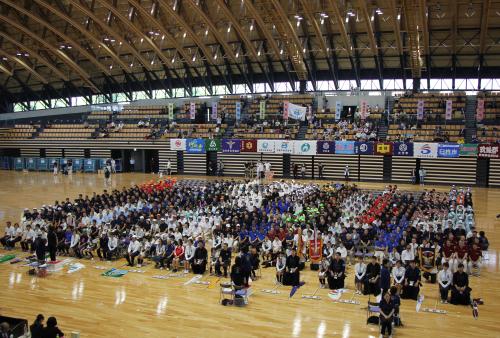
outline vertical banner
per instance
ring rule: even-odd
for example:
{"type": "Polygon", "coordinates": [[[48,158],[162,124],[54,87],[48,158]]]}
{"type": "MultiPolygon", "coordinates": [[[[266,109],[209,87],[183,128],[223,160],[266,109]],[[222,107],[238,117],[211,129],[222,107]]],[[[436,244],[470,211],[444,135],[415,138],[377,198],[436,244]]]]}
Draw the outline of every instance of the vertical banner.
{"type": "Polygon", "coordinates": [[[335,116],[335,120],[338,121],[341,119],[342,105],[341,101],[336,101],[335,116]]]}
{"type": "Polygon", "coordinates": [[[174,118],[174,103],[168,103],[168,119],[172,121],[174,118]]]}
{"type": "Polygon", "coordinates": [[[211,117],[212,120],[217,120],[218,114],[218,103],[216,102],[212,102],[212,106],[211,117]]]}
{"type": "Polygon", "coordinates": [[[424,114],[424,100],[418,100],[417,105],[417,120],[423,120],[424,114]]]}
{"type": "Polygon", "coordinates": [[[452,100],[446,100],[446,104],[445,117],[446,120],[451,120],[452,118],[452,100]]]}
{"type": "Polygon", "coordinates": [[[360,105],[360,114],[361,120],[365,120],[367,118],[368,110],[368,104],[366,100],[361,100],[360,105]]]}
{"type": "Polygon", "coordinates": [[[241,102],[239,101],[237,101],[235,105],[236,105],[235,108],[235,117],[237,121],[240,121],[241,119],[241,102]]]}
{"type": "Polygon", "coordinates": [[[485,110],[484,106],[485,100],[482,98],[478,98],[477,101],[476,118],[478,122],[483,120],[484,118],[484,114],[485,110]]]}
{"type": "Polygon", "coordinates": [[[265,119],[266,109],[266,102],[265,100],[261,100],[260,102],[259,109],[259,116],[261,120],[263,120],[265,119]]]}
{"type": "Polygon", "coordinates": [[[190,119],[193,120],[195,119],[196,113],[196,104],[195,102],[191,102],[190,105],[190,119]]]}
{"type": "Polygon", "coordinates": [[[283,104],[283,119],[287,120],[289,117],[289,101],[284,101],[283,104]]]}

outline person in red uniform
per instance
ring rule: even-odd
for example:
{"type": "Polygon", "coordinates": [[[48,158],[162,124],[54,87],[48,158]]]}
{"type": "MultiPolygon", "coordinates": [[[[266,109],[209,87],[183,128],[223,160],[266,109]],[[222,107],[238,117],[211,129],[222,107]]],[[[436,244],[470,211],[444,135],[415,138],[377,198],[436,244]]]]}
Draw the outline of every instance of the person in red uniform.
{"type": "Polygon", "coordinates": [[[469,250],[469,251],[468,255],[469,259],[467,267],[467,272],[470,276],[474,271],[474,275],[479,276],[480,274],[481,263],[482,253],[481,248],[475,243],[474,242],[472,246],[469,250]]]}
{"type": "Polygon", "coordinates": [[[460,240],[457,246],[455,246],[454,261],[454,267],[453,271],[457,271],[458,265],[463,263],[464,267],[467,263],[468,255],[468,248],[464,239],[460,239],[460,240]]]}
{"type": "Polygon", "coordinates": [[[176,242],[176,245],[174,250],[173,265],[173,272],[177,272],[178,269],[180,269],[180,261],[184,260],[184,254],[185,250],[181,240],[178,241],[180,242],[176,242]]]}
{"type": "Polygon", "coordinates": [[[442,251],[442,256],[441,265],[447,262],[450,266],[452,270],[453,268],[454,258],[455,246],[449,238],[448,238],[443,246],[442,251]]]}

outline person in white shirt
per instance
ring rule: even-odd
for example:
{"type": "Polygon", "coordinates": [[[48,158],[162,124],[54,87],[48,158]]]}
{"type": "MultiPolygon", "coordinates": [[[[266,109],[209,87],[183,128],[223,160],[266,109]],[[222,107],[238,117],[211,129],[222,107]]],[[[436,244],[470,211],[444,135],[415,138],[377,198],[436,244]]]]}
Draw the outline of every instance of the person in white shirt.
{"type": "Polygon", "coordinates": [[[72,235],[70,245],[70,251],[72,255],[79,257],[79,249],[80,235],[77,229],[74,229],[72,235]]]}
{"type": "Polygon", "coordinates": [[[140,253],[141,247],[141,243],[137,240],[137,236],[133,235],[130,243],[129,244],[125,257],[127,261],[129,266],[134,266],[135,257],[137,257],[140,253]]]}
{"type": "Polygon", "coordinates": [[[394,285],[397,289],[399,294],[401,293],[401,289],[404,281],[405,273],[406,270],[402,265],[400,260],[397,260],[394,267],[392,269],[392,274],[394,285]]]}
{"type": "Polygon", "coordinates": [[[276,280],[278,284],[283,284],[283,276],[285,271],[286,265],[286,259],[283,253],[281,252],[280,252],[276,260],[276,280]]]}
{"type": "Polygon", "coordinates": [[[4,247],[4,249],[9,249],[10,242],[13,237],[14,239],[15,231],[14,226],[10,223],[12,222],[7,222],[5,230],[5,234],[4,237],[1,238],[0,241],[4,247]]]}
{"type": "Polygon", "coordinates": [[[366,265],[363,261],[362,257],[358,255],[357,260],[357,262],[354,267],[355,275],[355,284],[356,290],[355,294],[359,294],[359,295],[363,294],[363,289],[366,271],[366,265]]]}
{"type": "Polygon", "coordinates": [[[347,250],[342,242],[341,243],[340,241],[339,246],[336,250],[336,252],[340,254],[342,260],[346,263],[347,254],[347,250]]]}
{"type": "Polygon", "coordinates": [[[443,268],[438,274],[438,279],[441,302],[442,303],[448,303],[448,294],[453,281],[453,275],[449,268],[449,264],[450,263],[446,262],[443,264],[443,268]]]}
{"type": "Polygon", "coordinates": [[[278,256],[282,249],[282,243],[279,239],[277,235],[272,243],[273,259],[278,256]]]}
{"type": "Polygon", "coordinates": [[[272,260],[271,249],[272,251],[273,245],[273,244],[266,234],[264,241],[262,243],[262,254],[263,262],[268,262],[272,260]]]}
{"type": "Polygon", "coordinates": [[[405,251],[404,249],[401,255],[401,259],[404,265],[407,266],[408,266],[411,261],[414,261],[415,257],[414,253],[409,243],[406,247],[405,251]]]}
{"type": "Polygon", "coordinates": [[[24,230],[20,244],[23,251],[23,252],[27,252],[28,251],[33,252],[33,243],[36,237],[35,231],[31,229],[31,225],[28,224],[25,230],[24,230]]]}
{"type": "Polygon", "coordinates": [[[193,259],[194,258],[195,248],[191,239],[188,239],[187,243],[185,247],[184,253],[185,257],[184,264],[184,273],[188,273],[193,259]]]}
{"type": "Polygon", "coordinates": [[[113,259],[112,258],[116,253],[118,245],[118,239],[116,235],[117,234],[112,233],[109,238],[108,243],[108,251],[107,255],[108,255],[107,259],[109,260],[113,259]]]}

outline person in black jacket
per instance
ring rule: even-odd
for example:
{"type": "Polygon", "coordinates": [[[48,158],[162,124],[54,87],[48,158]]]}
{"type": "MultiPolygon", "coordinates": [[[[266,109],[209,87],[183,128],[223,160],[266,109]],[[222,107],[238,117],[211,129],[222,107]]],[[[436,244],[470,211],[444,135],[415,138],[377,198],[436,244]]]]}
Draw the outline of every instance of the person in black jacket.
{"type": "Polygon", "coordinates": [[[47,325],[42,331],[42,338],[59,338],[64,337],[64,333],[59,329],[57,325],[57,321],[55,317],[49,317],[47,321],[47,325]]]}
{"type": "Polygon", "coordinates": [[[451,296],[450,303],[456,305],[470,305],[471,300],[470,299],[470,293],[472,289],[469,286],[469,281],[467,273],[464,272],[464,266],[461,262],[458,266],[458,270],[453,274],[453,283],[451,291],[451,296]]]}
{"type": "Polygon", "coordinates": [[[58,241],[56,232],[54,230],[54,226],[50,225],[48,231],[47,237],[48,243],[48,249],[50,256],[50,260],[53,262],[57,261],[56,260],[56,256],[58,241]]]}
{"type": "Polygon", "coordinates": [[[223,268],[224,272],[224,277],[228,277],[227,273],[231,260],[231,251],[228,247],[228,243],[224,243],[222,248],[220,252],[219,258],[216,263],[215,266],[215,270],[217,275],[220,276],[222,275],[221,271],[221,267],[223,268]]]}
{"type": "Polygon", "coordinates": [[[380,273],[381,269],[380,265],[377,261],[377,256],[372,256],[372,260],[367,266],[365,277],[365,287],[364,289],[366,294],[372,294],[376,297],[380,292],[380,273]]]}
{"type": "Polygon", "coordinates": [[[420,271],[418,267],[416,267],[416,263],[414,260],[410,262],[410,266],[406,269],[405,274],[402,298],[405,299],[410,299],[417,300],[420,289],[421,283],[421,275],[420,271]]]}
{"type": "Polygon", "coordinates": [[[192,270],[194,274],[204,274],[206,270],[207,259],[208,257],[208,253],[205,247],[204,248],[204,243],[200,240],[194,254],[192,266],[192,270]]]}
{"type": "Polygon", "coordinates": [[[328,282],[329,288],[335,290],[344,288],[345,270],[345,266],[344,262],[341,258],[340,252],[336,252],[333,259],[332,259],[329,267],[328,282]]]}
{"type": "Polygon", "coordinates": [[[244,286],[244,278],[242,273],[241,262],[241,257],[237,256],[235,259],[235,263],[232,265],[230,274],[231,280],[235,287],[235,288],[240,289],[244,286]]]}
{"type": "Polygon", "coordinates": [[[42,338],[43,330],[44,326],[43,321],[44,323],[44,317],[42,314],[38,314],[34,322],[30,327],[31,338],[42,338]]]}
{"type": "Polygon", "coordinates": [[[44,238],[43,240],[42,233],[38,233],[33,245],[34,248],[36,253],[37,259],[40,263],[45,261],[46,246],[46,242],[44,238]]]}
{"type": "Polygon", "coordinates": [[[284,285],[288,285],[295,286],[300,284],[300,277],[299,266],[300,262],[299,258],[296,254],[296,249],[292,247],[291,254],[291,255],[286,258],[286,271],[284,277],[284,285]]]}

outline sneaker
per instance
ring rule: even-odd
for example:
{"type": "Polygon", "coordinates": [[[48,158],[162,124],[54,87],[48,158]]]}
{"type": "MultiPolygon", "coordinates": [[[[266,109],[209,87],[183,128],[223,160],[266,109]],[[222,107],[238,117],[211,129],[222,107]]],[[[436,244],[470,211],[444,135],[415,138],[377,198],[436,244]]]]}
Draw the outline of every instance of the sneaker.
{"type": "Polygon", "coordinates": [[[140,268],[142,267],[142,264],[138,264],[137,267],[140,268]]]}

